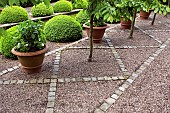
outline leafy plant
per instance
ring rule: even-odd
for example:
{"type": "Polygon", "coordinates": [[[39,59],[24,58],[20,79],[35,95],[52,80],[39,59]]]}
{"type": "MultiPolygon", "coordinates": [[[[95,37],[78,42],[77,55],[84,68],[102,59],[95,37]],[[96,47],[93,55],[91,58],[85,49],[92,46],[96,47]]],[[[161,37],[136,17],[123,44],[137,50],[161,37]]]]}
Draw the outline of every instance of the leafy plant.
{"type": "Polygon", "coordinates": [[[51,15],[55,12],[54,11],[52,6],[47,7],[44,3],[44,2],[41,3],[37,5],[34,5],[31,10],[31,12],[34,17],[43,16],[51,15]]]}
{"type": "Polygon", "coordinates": [[[80,24],[73,18],[69,16],[65,15],[60,15],[55,17],[54,17],[48,21],[46,23],[44,27],[44,31],[47,38],[47,39],[51,41],[62,42],[74,41],[82,38],[82,29],[80,24]]]}
{"type": "Polygon", "coordinates": [[[75,18],[76,20],[77,21],[82,25],[89,20],[89,18],[86,12],[86,11],[81,10],[76,16],[75,18]]]}
{"type": "Polygon", "coordinates": [[[56,13],[61,12],[70,12],[73,8],[72,3],[68,1],[64,0],[63,0],[56,2],[53,7],[54,9],[55,14],[56,13]]]}
{"type": "Polygon", "coordinates": [[[11,23],[24,21],[28,19],[28,15],[27,11],[23,8],[18,6],[11,6],[4,8],[1,13],[0,16],[0,23],[2,24],[7,23],[11,23]]]}
{"type": "Polygon", "coordinates": [[[88,2],[89,1],[85,0],[80,1],[72,0],[74,10],[75,9],[82,9],[87,8],[88,4],[88,2]]]}
{"type": "Polygon", "coordinates": [[[15,38],[16,42],[15,46],[15,50],[21,52],[32,52],[40,50],[44,48],[45,48],[46,39],[43,31],[43,25],[41,21],[37,22],[34,22],[30,20],[26,20],[28,21],[23,22],[18,25],[18,37],[15,38]]]}

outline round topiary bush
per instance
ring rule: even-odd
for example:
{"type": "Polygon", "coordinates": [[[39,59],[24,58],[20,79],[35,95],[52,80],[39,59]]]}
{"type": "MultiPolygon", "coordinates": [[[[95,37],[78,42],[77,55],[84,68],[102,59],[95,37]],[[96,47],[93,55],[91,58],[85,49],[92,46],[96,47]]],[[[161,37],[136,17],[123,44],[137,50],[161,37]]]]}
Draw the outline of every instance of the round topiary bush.
{"type": "Polygon", "coordinates": [[[17,26],[15,26],[10,28],[7,30],[7,36],[5,37],[3,37],[2,42],[2,46],[1,50],[2,48],[2,53],[5,57],[9,58],[16,59],[17,57],[11,53],[12,48],[15,46],[15,41],[14,37],[17,37],[17,31],[18,33],[17,26]]]}
{"type": "Polygon", "coordinates": [[[54,9],[55,14],[56,13],[61,12],[70,12],[73,8],[72,3],[68,1],[64,0],[63,0],[56,2],[53,7],[54,9]]]}
{"type": "Polygon", "coordinates": [[[76,16],[75,18],[76,20],[77,21],[82,25],[89,20],[89,17],[85,11],[81,10],[76,16]]]}
{"type": "Polygon", "coordinates": [[[66,42],[78,40],[78,39],[82,38],[82,29],[80,24],[73,18],[69,16],[65,15],[61,15],[54,17],[48,21],[46,23],[44,27],[44,31],[47,39],[51,41],[62,42],[66,42]]]}
{"type": "Polygon", "coordinates": [[[87,8],[88,4],[87,0],[81,0],[83,1],[78,1],[73,3],[73,8],[76,9],[80,9],[87,8]]]}
{"type": "Polygon", "coordinates": [[[43,1],[42,3],[41,3],[37,5],[32,7],[31,12],[33,16],[33,17],[46,16],[51,15],[55,12],[54,11],[52,6],[47,7],[44,3],[43,1]]]}
{"type": "Polygon", "coordinates": [[[23,21],[28,20],[28,15],[27,11],[23,8],[18,6],[11,6],[4,8],[1,13],[0,16],[0,22],[1,24],[10,23],[20,22],[23,21]]]}

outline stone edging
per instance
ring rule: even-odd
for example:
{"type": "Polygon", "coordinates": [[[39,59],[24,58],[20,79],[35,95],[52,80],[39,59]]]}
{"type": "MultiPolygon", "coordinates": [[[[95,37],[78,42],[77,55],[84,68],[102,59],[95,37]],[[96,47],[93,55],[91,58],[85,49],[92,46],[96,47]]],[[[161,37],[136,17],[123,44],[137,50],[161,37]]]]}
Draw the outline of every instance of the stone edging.
{"type": "Polygon", "coordinates": [[[151,63],[155,58],[156,57],[162,52],[170,41],[170,38],[166,40],[158,49],[158,50],[151,55],[149,57],[139,68],[139,69],[132,73],[132,74],[121,86],[117,88],[111,96],[104,100],[104,101],[99,107],[94,110],[94,113],[105,113],[120,97],[125,91],[136,79],[151,63]]]}

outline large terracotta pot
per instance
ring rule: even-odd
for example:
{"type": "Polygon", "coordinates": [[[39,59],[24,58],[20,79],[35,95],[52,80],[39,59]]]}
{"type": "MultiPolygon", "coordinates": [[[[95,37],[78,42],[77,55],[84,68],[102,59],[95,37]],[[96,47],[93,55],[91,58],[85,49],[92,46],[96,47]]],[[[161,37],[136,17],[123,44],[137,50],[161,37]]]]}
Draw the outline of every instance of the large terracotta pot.
{"type": "Polygon", "coordinates": [[[46,46],[44,49],[34,52],[25,52],[27,53],[15,51],[14,47],[11,52],[16,55],[17,55],[18,58],[22,66],[22,67],[26,73],[30,74],[40,72],[43,61],[45,54],[47,51],[48,50],[46,46]]]}
{"type": "Polygon", "coordinates": [[[122,17],[121,19],[121,28],[124,29],[130,29],[131,27],[131,20],[124,20],[122,17]]]}
{"type": "MultiPolygon", "coordinates": [[[[98,27],[93,27],[93,35],[92,33],[93,39],[93,43],[101,43],[103,35],[104,35],[106,27],[107,28],[108,28],[107,24],[106,26],[98,27]]],[[[90,35],[90,26],[86,26],[85,24],[83,25],[86,29],[86,31],[89,38],[90,35]]]]}
{"type": "Polygon", "coordinates": [[[149,12],[141,11],[140,12],[140,19],[144,20],[148,19],[151,12],[151,9],[149,12]]]}

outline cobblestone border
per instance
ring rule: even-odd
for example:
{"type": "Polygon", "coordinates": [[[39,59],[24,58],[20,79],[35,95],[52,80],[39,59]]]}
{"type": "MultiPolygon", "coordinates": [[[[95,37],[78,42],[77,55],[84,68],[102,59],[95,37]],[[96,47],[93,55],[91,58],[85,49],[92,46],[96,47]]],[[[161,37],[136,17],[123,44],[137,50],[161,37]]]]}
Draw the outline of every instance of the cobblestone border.
{"type": "MultiPolygon", "coordinates": [[[[75,42],[71,43],[59,48],[49,52],[44,55],[47,56],[48,56],[57,52],[57,51],[61,51],[71,46],[73,46],[73,45],[85,40],[88,39],[87,37],[85,38],[83,38],[75,42]]],[[[21,64],[18,64],[18,65],[8,68],[4,70],[0,71],[0,76],[1,76],[8,73],[9,72],[11,72],[15,70],[20,68],[21,66],[21,64]]]]}
{"type": "Polygon", "coordinates": [[[123,73],[123,76],[126,78],[130,76],[130,74],[125,67],[125,66],[122,61],[119,54],[118,53],[115,48],[114,48],[112,43],[111,42],[110,38],[105,34],[105,38],[108,44],[111,49],[114,56],[120,68],[123,73]]]}
{"type": "Polygon", "coordinates": [[[145,34],[149,36],[151,38],[158,42],[160,44],[162,44],[162,41],[159,40],[159,38],[157,38],[152,35],[148,33],[144,30],[139,27],[140,26],[135,25],[136,29],[137,28],[145,34]]]}
{"type": "Polygon", "coordinates": [[[132,73],[132,74],[121,86],[117,88],[111,96],[104,100],[104,101],[99,107],[94,110],[94,113],[105,113],[120,97],[126,90],[136,79],[151,63],[155,58],[156,57],[162,52],[170,41],[170,38],[164,42],[158,49],[158,50],[151,55],[149,57],[139,68],[139,69],[132,73]]]}

